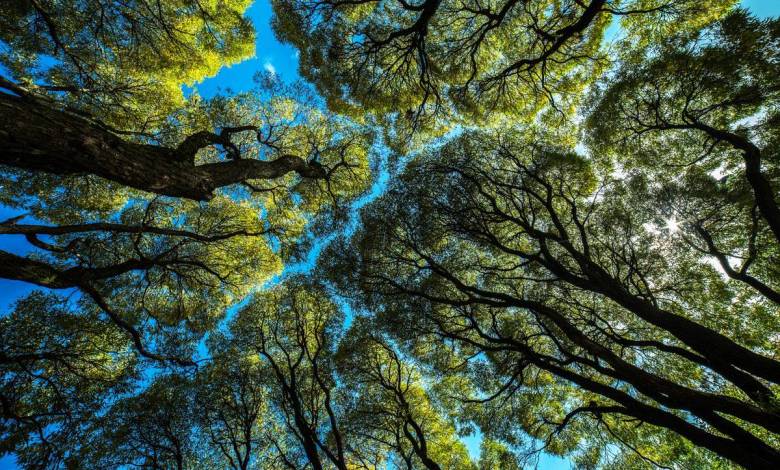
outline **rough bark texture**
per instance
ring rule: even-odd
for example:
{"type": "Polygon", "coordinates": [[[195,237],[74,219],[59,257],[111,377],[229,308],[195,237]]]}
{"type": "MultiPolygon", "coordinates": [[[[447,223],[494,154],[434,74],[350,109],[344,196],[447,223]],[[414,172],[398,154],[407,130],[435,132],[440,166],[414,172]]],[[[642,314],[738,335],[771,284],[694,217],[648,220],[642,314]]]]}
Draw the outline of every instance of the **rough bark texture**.
{"type": "Polygon", "coordinates": [[[326,178],[326,170],[320,165],[289,154],[272,161],[248,160],[236,160],[200,165],[194,165],[194,154],[201,148],[219,142],[219,136],[204,132],[194,135],[177,148],[173,148],[130,142],[82,116],[58,109],[39,100],[0,93],[0,164],[33,171],[41,171],[61,175],[91,174],[135,188],[163,195],[198,200],[209,200],[215,189],[250,179],[274,179],[293,171],[306,178],[326,178]]]}

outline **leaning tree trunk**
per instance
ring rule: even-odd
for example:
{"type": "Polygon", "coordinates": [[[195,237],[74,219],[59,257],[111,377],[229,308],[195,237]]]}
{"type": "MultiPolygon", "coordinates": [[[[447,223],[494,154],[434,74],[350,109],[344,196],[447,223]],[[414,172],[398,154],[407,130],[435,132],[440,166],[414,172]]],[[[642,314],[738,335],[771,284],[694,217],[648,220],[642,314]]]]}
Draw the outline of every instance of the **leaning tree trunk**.
{"type": "Polygon", "coordinates": [[[189,137],[176,148],[172,148],[127,141],[97,123],[77,114],[62,110],[42,100],[27,96],[17,96],[0,92],[0,164],[31,171],[38,171],[61,175],[91,174],[131,187],[162,195],[200,200],[209,200],[217,188],[251,179],[274,179],[293,171],[304,177],[325,178],[327,174],[321,165],[288,154],[271,161],[240,159],[201,165],[194,165],[195,152],[206,146],[223,142],[225,138],[208,132],[199,132],[189,137]]]}

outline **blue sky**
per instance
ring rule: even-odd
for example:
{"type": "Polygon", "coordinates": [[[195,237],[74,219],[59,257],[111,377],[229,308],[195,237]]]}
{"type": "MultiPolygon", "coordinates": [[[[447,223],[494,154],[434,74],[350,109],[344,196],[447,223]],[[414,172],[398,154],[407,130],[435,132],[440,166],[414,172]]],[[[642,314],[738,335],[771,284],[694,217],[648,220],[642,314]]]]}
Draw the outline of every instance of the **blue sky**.
{"type": "MultiPolygon", "coordinates": [[[[295,49],[276,40],[270,27],[271,9],[269,0],[258,0],[250,7],[248,14],[257,29],[256,53],[254,57],[243,62],[223,69],[214,77],[205,80],[194,86],[203,97],[209,97],[221,92],[249,90],[253,85],[252,78],[257,71],[264,70],[277,74],[285,81],[293,81],[299,78],[297,54],[295,49]]],[[[14,301],[30,292],[34,288],[25,283],[0,279],[0,314],[5,311],[14,301]]],[[[741,3],[759,17],[780,16],[780,0],[745,0],[741,3]]],[[[30,250],[23,236],[3,235],[0,239],[0,249],[21,254],[30,250]]],[[[569,463],[564,459],[543,455],[537,467],[541,470],[569,469],[569,463]]],[[[381,194],[386,186],[387,174],[383,173],[368,195],[356,204],[363,205],[381,194]]],[[[319,251],[317,248],[305,263],[291,267],[290,272],[306,272],[313,264],[319,251]]],[[[12,456],[2,456],[0,460],[0,470],[18,469],[12,456]]],[[[478,453],[479,437],[472,437],[465,440],[471,453],[478,453]]],[[[0,221],[19,214],[0,205],[0,221]]]]}
{"type": "Polygon", "coordinates": [[[243,91],[252,88],[253,84],[252,78],[257,71],[265,70],[277,74],[286,81],[292,81],[299,78],[297,52],[295,48],[277,41],[271,29],[270,23],[272,15],[270,0],[258,0],[253,3],[248,11],[248,15],[254,23],[257,32],[255,57],[230,67],[224,68],[214,77],[205,80],[196,86],[199,93],[206,98],[212,96],[219,90],[231,89],[235,91],[243,91]]]}

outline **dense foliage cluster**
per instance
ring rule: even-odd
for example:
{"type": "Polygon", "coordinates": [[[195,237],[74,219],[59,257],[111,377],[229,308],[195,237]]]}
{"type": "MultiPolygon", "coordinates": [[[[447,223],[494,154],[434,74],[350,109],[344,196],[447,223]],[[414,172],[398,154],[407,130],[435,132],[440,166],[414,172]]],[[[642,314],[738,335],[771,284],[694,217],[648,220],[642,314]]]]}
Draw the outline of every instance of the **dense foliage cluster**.
{"type": "Polygon", "coordinates": [[[0,247],[0,278],[36,287],[0,317],[0,453],[11,453],[23,468],[112,469],[349,469],[508,470],[533,467],[544,454],[563,456],[579,469],[776,468],[780,454],[780,19],[758,19],[728,0],[273,0],[275,33],[300,51],[302,83],[287,84],[274,74],[257,74],[253,91],[204,97],[181,90],[254,53],[254,29],[245,16],[248,0],[10,0],[0,5],[0,204],[12,216],[0,222],[0,240],[24,240],[25,249],[0,247]],[[319,253],[318,263],[303,275],[285,269],[308,254],[319,253]],[[374,200],[360,199],[384,171],[390,183],[374,200]]]}

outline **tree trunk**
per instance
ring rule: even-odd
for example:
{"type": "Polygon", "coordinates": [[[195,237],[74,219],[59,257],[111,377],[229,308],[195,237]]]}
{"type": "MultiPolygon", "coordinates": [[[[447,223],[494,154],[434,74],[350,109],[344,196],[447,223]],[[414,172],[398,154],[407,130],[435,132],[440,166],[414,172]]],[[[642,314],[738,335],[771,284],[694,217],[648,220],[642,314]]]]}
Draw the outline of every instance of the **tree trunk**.
{"type": "Polygon", "coordinates": [[[193,135],[177,148],[171,148],[127,141],[96,123],[82,116],[62,110],[33,97],[19,97],[6,93],[0,93],[0,164],[31,171],[41,171],[61,175],[91,174],[138,189],[162,195],[200,200],[209,200],[217,188],[251,179],[271,179],[280,177],[292,171],[309,178],[326,178],[325,169],[320,165],[292,155],[284,155],[272,161],[248,160],[241,159],[201,165],[194,165],[194,154],[200,149],[217,142],[220,137],[204,131],[193,135]]]}

